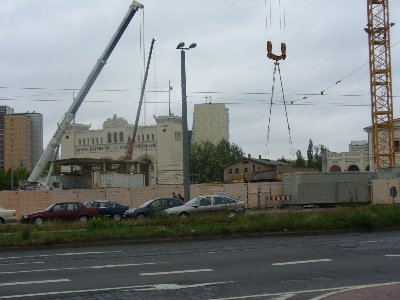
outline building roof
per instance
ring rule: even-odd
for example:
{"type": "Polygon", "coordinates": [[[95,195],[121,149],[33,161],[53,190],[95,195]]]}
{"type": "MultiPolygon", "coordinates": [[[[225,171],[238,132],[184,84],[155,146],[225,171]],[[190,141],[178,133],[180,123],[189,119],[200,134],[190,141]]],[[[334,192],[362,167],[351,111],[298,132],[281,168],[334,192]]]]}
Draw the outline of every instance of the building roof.
{"type": "Polygon", "coordinates": [[[267,159],[260,159],[244,157],[242,159],[235,161],[224,166],[224,168],[242,161],[251,161],[260,164],[268,166],[269,165],[291,165],[291,164],[278,161],[267,159]]]}

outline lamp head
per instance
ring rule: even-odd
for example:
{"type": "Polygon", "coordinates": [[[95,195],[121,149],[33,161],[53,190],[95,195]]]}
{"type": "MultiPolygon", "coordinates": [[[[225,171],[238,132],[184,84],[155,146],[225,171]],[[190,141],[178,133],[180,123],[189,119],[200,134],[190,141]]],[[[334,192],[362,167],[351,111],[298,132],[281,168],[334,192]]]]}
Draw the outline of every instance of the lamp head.
{"type": "Polygon", "coordinates": [[[177,46],[176,49],[182,49],[185,45],[185,43],[184,42],[180,42],[177,46]]]}
{"type": "Polygon", "coordinates": [[[189,49],[195,48],[197,45],[196,43],[192,43],[191,45],[190,43],[189,49]]]}

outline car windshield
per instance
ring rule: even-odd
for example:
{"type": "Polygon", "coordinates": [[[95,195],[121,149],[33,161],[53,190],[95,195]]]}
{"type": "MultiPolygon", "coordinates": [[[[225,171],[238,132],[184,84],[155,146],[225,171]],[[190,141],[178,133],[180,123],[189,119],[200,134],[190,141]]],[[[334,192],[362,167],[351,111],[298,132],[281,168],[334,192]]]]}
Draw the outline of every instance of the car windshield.
{"type": "Polygon", "coordinates": [[[48,211],[52,209],[54,205],[53,203],[52,205],[51,205],[44,210],[47,211],[48,211]]]}
{"type": "Polygon", "coordinates": [[[140,205],[139,208],[142,208],[148,206],[152,201],[153,203],[154,199],[150,199],[152,200],[149,200],[140,205]]]}
{"type": "Polygon", "coordinates": [[[196,204],[201,197],[197,197],[193,198],[183,205],[190,206],[196,205],[196,204]]]}

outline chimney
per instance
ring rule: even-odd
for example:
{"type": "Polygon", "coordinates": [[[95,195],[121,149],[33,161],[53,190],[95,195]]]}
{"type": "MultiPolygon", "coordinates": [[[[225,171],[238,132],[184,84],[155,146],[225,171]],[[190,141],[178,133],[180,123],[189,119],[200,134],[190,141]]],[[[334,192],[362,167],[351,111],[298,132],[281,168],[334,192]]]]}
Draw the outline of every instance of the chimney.
{"type": "Polygon", "coordinates": [[[248,154],[248,158],[251,158],[251,154],[248,154]]]}
{"type": "Polygon", "coordinates": [[[260,154],[259,157],[260,161],[262,159],[260,154]]]}

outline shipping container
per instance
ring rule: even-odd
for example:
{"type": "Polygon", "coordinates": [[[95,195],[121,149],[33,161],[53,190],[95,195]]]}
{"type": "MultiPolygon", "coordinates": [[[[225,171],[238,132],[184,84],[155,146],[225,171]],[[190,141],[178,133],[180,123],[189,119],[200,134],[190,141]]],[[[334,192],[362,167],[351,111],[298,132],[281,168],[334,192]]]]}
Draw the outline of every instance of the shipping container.
{"type": "Polygon", "coordinates": [[[370,202],[370,186],[371,180],[377,177],[376,172],[365,172],[327,173],[319,173],[285,173],[283,176],[283,185],[284,195],[290,196],[285,205],[294,206],[304,206],[308,205],[323,206],[327,206],[347,204],[358,204],[370,202]]]}

